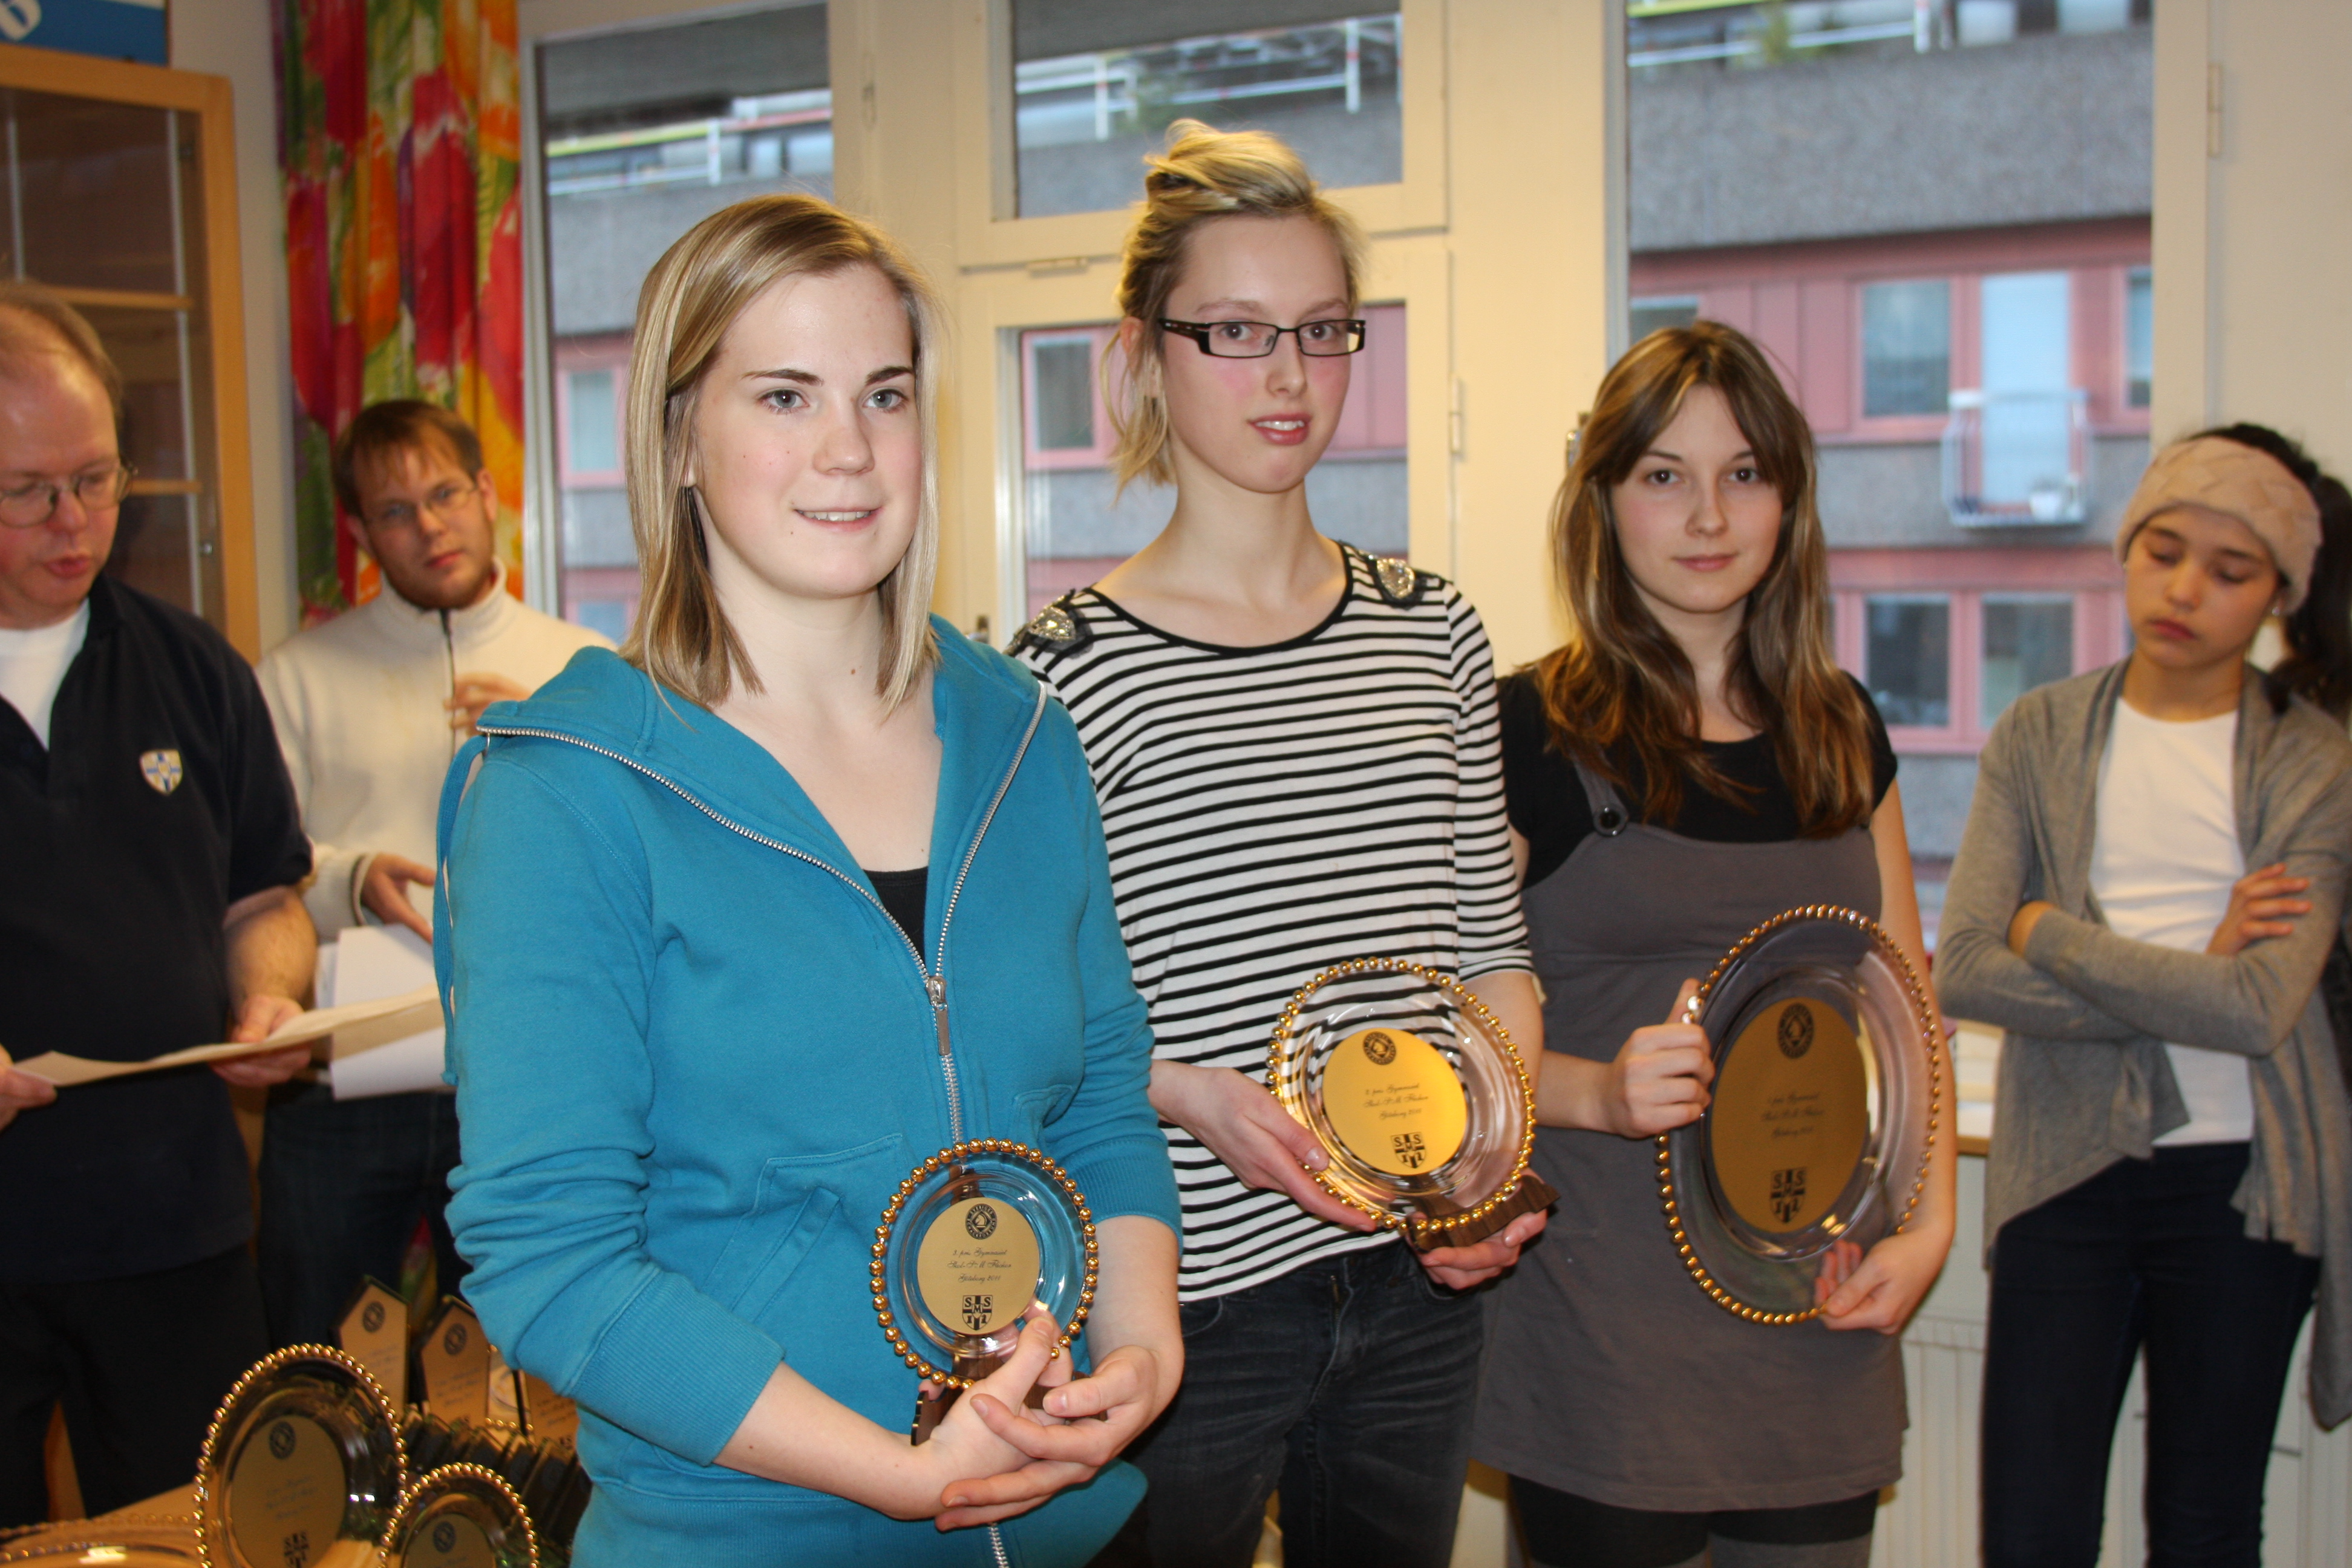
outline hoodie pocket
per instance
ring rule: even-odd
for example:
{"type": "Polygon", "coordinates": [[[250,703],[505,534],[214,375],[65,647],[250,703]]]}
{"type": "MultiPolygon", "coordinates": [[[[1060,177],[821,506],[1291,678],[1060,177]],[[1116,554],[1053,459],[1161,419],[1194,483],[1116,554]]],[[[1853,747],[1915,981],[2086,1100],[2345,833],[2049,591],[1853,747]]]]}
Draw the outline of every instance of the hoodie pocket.
{"type": "Polygon", "coordinates": [[[737,1226],[703,1289],[742,1320],[758,1322],[844,1204],[839,1181],[859,1163],[898,1146],[900,1139],[889,1137],[831,1154],[773,1158],[763,1165],[752,1210],[737,1226]]]}

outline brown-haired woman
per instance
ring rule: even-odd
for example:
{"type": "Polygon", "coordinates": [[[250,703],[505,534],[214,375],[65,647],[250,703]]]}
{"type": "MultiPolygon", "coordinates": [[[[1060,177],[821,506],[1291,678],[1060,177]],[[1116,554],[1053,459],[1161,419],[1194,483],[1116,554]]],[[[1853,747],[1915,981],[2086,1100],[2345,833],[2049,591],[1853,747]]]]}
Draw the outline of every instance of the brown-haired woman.
{"type": "Polygon", "coordinates": [[[1533,1561],[1590,1568],[1656,1568],[1692,1561],[1837,1568],[1866,1563],[1877,1490],[1898,1476],[1905,1394],[1895,1335],[1934,1281],[1952,1236],[1952,1167],[1945,1152],[1912,1226],[1842,1267],[1821,1321],[1766,1328],[1730,1316],[1694,1285],[1660,1220],[1651,1135],[1697,1117],[1711,1068],[1700,1029],[1671,1021],[1715,960],[1757,923],[1800,904],[1845,905],[1878,918],[1916,961],[1923,944],[1892,752],[1875,708],[1831,659],[1826,563],[1808,426],[1756,346],[1733,329],[1705,321],[1644,338],[1606,376],[1552,510],[1554,564],[1573,628],[1568,644],[1501,684],[1506,783],[1548,1035],[1536,1165],[1562,1194],[1549,1235],[1496,1295],[1474,1453],[1507,1472],[1533,1561]]]}

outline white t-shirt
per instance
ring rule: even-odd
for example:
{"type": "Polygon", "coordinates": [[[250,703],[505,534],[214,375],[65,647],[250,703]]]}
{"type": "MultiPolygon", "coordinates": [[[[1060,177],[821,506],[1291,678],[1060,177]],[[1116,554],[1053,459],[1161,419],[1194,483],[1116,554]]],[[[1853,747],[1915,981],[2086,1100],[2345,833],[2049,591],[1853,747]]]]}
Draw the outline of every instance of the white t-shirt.
{"type": "MultiPolygon", "coordinates": [[[[2111,929],[2126,938],[2187,952],[2202,952],[2227,910],[2233,884],[2246,871],[2234,812],[2233,763],[2237,713],[2186,722],[2156,721],[2119,700],[2099,774],[2091,886],[2111,929]]],[[[2237,1054],[2167,1043],[2171,1067],[2189,1112],[2190,1121],[2156,1140],[2160,1145],[2244,1142],[2252,1136],[2252,1111],[2248,1061],[2237,1054]]]]}
{"type": "Polygon", "coordinates": [[[0,628],[0,693],[23,716],[45,749],[48,746],[50,721],[54,701],[68,667],[84,644],[89,616],[87,600],[68,619],[48,626],[26,630],[0,628]]]}

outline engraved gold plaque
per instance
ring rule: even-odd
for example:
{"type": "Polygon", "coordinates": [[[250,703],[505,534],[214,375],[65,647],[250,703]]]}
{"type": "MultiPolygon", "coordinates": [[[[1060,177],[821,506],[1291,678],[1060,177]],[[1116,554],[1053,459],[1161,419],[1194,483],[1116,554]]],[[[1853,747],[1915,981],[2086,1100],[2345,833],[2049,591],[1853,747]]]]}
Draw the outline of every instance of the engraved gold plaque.
{"type": "Polygon", "coordinates": [[[373,1278],[365,1279],[339,1323],[341,1348],[367,1369],[383,1388],[395,1409],[405,1406],[409,1340],[408,1308],[403,1298],[373,1278]]]}
{"type": "Polygon", "coordinates": [[[255,1563],[310,1562],[318,1559],[335,1538],[344,1510],[342,1461],[334,1440],[316,1420],[290,1413],[257,1426],[228,1462],[228,1502],[238,1550],[255,1563]]]}
{"type": "Polygon", "coordinates": [[[1445,1165],[1460,1149],[1466,1128],[1468,1100],[1444,1056],[1426,1041],[1402,1029],[1372,1028],[1349,1035],[1332,1052],[1324,1070],[1321,1089],[1324,1111],[1341,1141],[1366,1164],[1395,1175],[1412,1175],[1445,1165]]]}
{"type": "Polygon", "coordinates": [[[422,1403],[445,1418],[481,1422],[490,1417],[490,1383],[493,1352],[471,1307],[457,1297],[446,1297],[427,1321],[419,1338],[417,1358],[421,1379],[422,1403]]]}
{"type": "Polygon", "coordinates": [[[1328,1193],[1424,1251],[1471,1245],[1500,1232],[1517,1216],[1546,1208],[1558,1195],[1528,1164],[1534,1144],[1533,1084],[1504,1026],[1484,1004],[1453,977],[1406,959],[1354,959],[1322,971],[1292,996],[1274,1028],[1269,1051],[1267,1086],[1290,1115],[1318,1138],[1330,1160],[1313,1178],[1328,1193]]]}
{"type": "Polygon", "coordinates": [[[999,1199],[977,1196],[949,1204],[927,1226],[917,1255],[917,1279],[926,1305],[934,1316],[976,1336],[994,1336],[1019,1321],[1035,1296],[1041,1254],[1036,1234],[1017,1208],[999,1199]]]}
{"type": "Polygon", "coordinates": [[[1838,1013],[1816,1000],[1792,998],[1771,1005],[1752,1017],[1723,1059],[1714,1090],[1709,1135],[1714,1176],[1725,1200],[1749,1226],[1765,1233],[1801,1233],[1829,1214],[1866,1153],[1870,1116],[1870,1078],[1855,1031],[1838,1013]]]}
{"type": "Polygon", "coordinates": [[[1660,1191],[1670,1238],[1693,1280],[1726,1310],[1754,1323],[1788,1326],[1818,1317],[1847,1259],[1906,1226],[1925,1184],[1941,1099],[1937,1016],[1907,959],[1884,930],[1861,912],[1830,906],[1806,906],[1778,916],[1751,931],[1714,967],[1685,1016],[1706,1030],[1717,1069],[1710,1104],[1697,1121],[1657,1138],[1660,1191]]]}

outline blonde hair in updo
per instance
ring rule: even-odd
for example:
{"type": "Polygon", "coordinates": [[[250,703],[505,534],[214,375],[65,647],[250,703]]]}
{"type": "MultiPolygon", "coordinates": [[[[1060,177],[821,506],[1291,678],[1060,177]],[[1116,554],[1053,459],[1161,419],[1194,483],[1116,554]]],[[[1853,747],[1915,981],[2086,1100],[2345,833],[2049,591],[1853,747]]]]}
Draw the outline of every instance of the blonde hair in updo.
{"type": "Polygon", "coordinates": [[[1165,153],[1148,158],[1144,202],[1124,245],[1118,301],[1123,315],[1143,325],[1108,402],[1118,439],[1110,458],[1121,489],[1139,477],[1161,485],[1174,482],[1171,426],[1160,379],[1164,336],[1157,326],[1180,279],[1192,236],[1205,224],[1233,216],[1312,218],[1329,235],[1340,256],[1351,310],[1360,299],[1366,239],[1353,217],[1324,195],[1296,153],[1276,136],[1256,132],[1222,132],[1196,120],[1184,119],[1171,125],[1165,153]]]}

